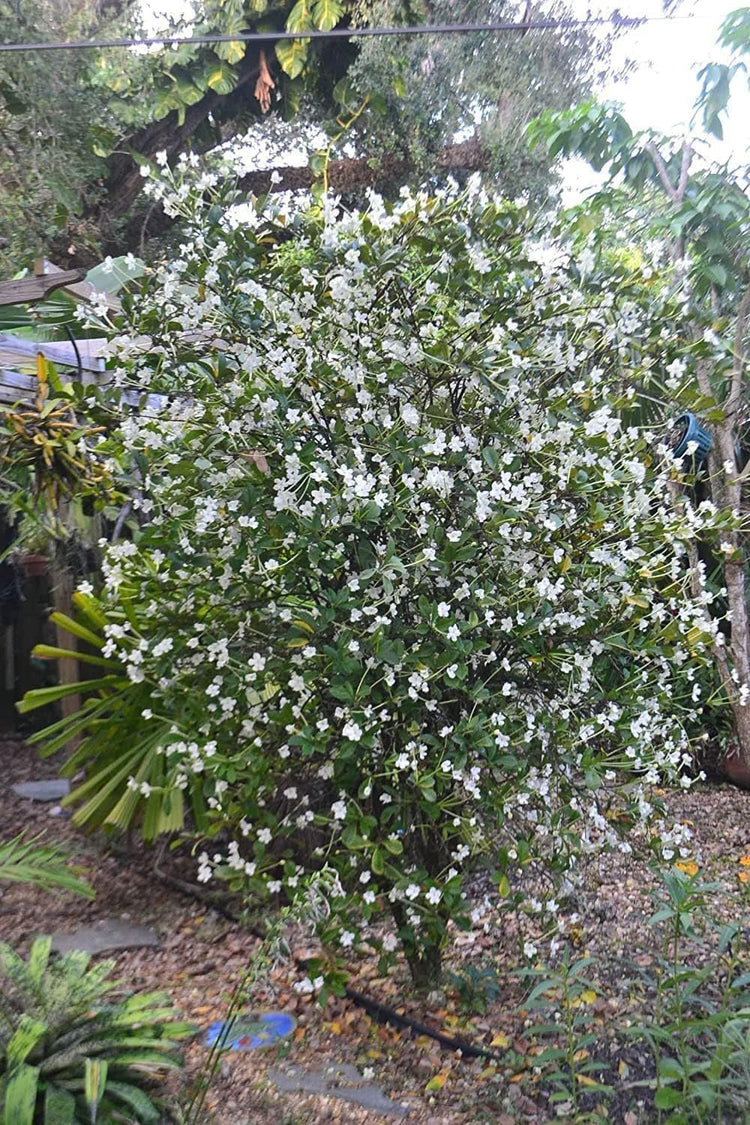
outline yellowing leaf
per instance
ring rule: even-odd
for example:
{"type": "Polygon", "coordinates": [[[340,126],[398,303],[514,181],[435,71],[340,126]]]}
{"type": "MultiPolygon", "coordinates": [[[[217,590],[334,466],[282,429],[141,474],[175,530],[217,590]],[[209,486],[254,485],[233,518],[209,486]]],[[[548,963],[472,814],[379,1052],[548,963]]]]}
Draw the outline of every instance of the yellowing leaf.
{"type": "Polygon", "coordinates": [[[597,998],[597,993],[592,989],[586,989],[581,994],[581,1001],[585,1004],[592,1004],[597,998]]]}
{"type": "Polygon", "coordinates": [[[432,1077],[425,1087],[425,1092],[433,1092],[441,1090],[447,1081],[448,1074],[443,1072],[432,1077]]]}
{"type": "Polygon", "coordinates": [[[570,568],[572,564],[569,556],[565,555],[562,560],[559,566],[559,572],[564,575],[570,568]]]}
{"type": "Polygon", "coordinates": [[[341,1024],[337,1021],[332,1021],[330,1025],[330,1030],[332,1034],[336,1035],[340,1035],[342,1032],[342,1028],[341,1024]]]}
{"type": "Polygon", "coordinates": [[[504,1032],[498,1032],[491,1041],[491,1046],[505,1049],[510,1046],[510,1039],[504,1032]]]}
{"type": "Polygon", "coordinates": [[[597,1086],[596,1080],[595,1080],[585,1075],[577,1074],[576,1077],[579,1084],[590,1087],[597,1086]]]}

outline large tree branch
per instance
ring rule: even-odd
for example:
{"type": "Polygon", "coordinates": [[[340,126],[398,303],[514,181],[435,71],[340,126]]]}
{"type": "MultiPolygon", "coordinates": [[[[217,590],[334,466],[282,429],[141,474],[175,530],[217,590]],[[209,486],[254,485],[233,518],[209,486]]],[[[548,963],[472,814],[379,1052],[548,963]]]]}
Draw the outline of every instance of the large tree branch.
{"type": "MultiPolygon", "coordinates": [[[[413,169],[412,163],[401,155],[385,155],[377,161],[363,157],[334,160],[328,165],[328,183],[334,191],[343,193],[360,191],[368,187],[406,180],[413,169]]],[[[262,195],[279,192],[309,190],[316,180],[308,165],[300,166],[284,166],[253,171],[241,177],[238,182],[239,191],[248,195],[262,195]]],[[[435,166],[436,172],[471,172],[486,169],[490,155],[476,136],[464,142],[447,146],[438,156],[435,166]]],[[[168,216],[161,209],[152,213],[147,223],[149,237],[165,232],[176,220],[168,216]]],[[[126,233],[126,247],[142,242],[144,222],[140,220],[131,224],[126,233]]],[[[119,247],[107,247],[114,253],[119,247]]]]}
{"type": "Polygon", "coordinates": [[[678,205],[682,203],[687,184],[692,154],[691,144],[685,139],[682,148],[682,157],[680,174],[676,186],[670,179],[668,169],[664,160],[653,141],[646,142],[645,149],[651,157],[662,185],[671,201],[678,205]]]}

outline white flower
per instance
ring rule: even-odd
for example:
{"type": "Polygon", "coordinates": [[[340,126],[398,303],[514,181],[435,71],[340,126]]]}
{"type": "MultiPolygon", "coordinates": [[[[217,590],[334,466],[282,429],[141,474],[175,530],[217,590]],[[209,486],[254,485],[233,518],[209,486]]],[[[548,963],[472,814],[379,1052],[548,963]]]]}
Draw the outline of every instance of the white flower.
{"type": "Polygon", "coordinates": [[[420,892],[420,888],[417,884],[413,884],[413,883],[408,885],[405,891],[406,896],[411,900],[415,899],[419,896],[420,892]]]}
{"type": "Polygon", "coordinates": [[[363,736],[363,731],[359,724],[354,721],[348,721],[344,726],[342,730],[343,736],[349,740],[355,742],[359,742],[363,736]]]}
{"type": "Polygon", "coordinates": [[[448,629],[446,635],[449,641],[457,641],[460,637],[460,628],[456,624],[452,624],[448,629]]]}
{"type": "Polygon", "coordinates": [[[524,955],[529,959],[533,958],[537,952],[537,948],[531,941],[527,940],[524,944],[523,949],[524,955]]]}
{"type": "Polygon", "coordinates": [[[355,935],[353,932],[345,930],[342,933],[340,937],[340,944],[345,948],[351,947],[353,944],[355,939],[355,935]]]}
{"type": "Polygon", "coordinates": [[[449,604],[443,601],[438,604],[437,609],[437,613],[439,617],[444,618],[448,617],[450,613],[450,608],[449,604]]]}
{"type": "Polygon", "coordinates": [[[431,887],[426,894],[427,901],[432,905],[437,905],[441,901],[442,893],[437,887],[431,887]]]}
{"type": "Polygon", "coordinates": [[[298,794],[297,787],[291,786],[284,789],[283,793],[286,798],[292,800],[297,798],[298,794]]]}
{"type": "Polygon", "coordinates": [[[419,426],[420,418],[419,412],[417,410],[412,404],[407,403],[402,405],[401,410],[401,416],[406,426],[410,428],[415,428],[419,426]]]}
{"type": "Polygon", "coordinates": [[[340,800],[342,801],[335,802],[331,807],[334,819],[343,821],[346,817],[347,809],[346,801],[340,800]]]}

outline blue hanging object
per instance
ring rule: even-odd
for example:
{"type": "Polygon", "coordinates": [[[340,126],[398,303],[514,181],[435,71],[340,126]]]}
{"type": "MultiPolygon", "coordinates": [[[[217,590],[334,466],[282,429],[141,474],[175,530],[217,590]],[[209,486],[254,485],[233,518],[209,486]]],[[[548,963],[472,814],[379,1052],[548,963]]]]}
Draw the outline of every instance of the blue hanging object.
{"type": "Polygon", "coordinates": [[[258,1015],[247,1014],[241,1015],[230,1021],[216,1021],[207,1029],[203,1040],[204,1046],[213,1047],[221,1037],[226,1035],[222,1050],[244,1051],[271,1046],[291,1034],[297,1025],[295,1019],[286,1012],[271,1012],[258,1015]]]}
{"type": "Polygon", "coordinates": [[[678,417],[675,423],[676,428],[684,427],[684,432],[680,441],[674,451],[674,457],[678,459],[685,455],[689,443],[694,442],[697,447],[694,454],[697,464],[705,461],[713,445],[713,439],[707,429],[702,425],[694,414],[689,411],[678,417]]]}

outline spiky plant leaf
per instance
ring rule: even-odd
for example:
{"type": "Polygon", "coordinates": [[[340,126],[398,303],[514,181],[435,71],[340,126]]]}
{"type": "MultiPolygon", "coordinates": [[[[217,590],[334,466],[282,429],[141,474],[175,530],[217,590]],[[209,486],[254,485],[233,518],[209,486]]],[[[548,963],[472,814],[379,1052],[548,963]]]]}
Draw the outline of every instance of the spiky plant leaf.
{"type": "Polygon", "coordinates": [[[88,1056],[85,1060],[85,1083],[84,1090],[86,1103],[91,1115],[91,1125],[96,1125],[99,1108],[106,1089],[108,1064],[106,1059],[93,1059],[88,1056]]]}
{"type": "Polygon", "coordinates": [[[56,847],[46,847],[40,844],[41,834],[27,840],[22,833],[11,840],[0,844],[0,881],[23,882],[35,885],[47,890],[54,888],[64,889],[91,899],[95,897],[94,889],[68,870],[66,854],[56,847]]]}
{"type": "Polygon", "coordinates": [[[8,1070],[12,1073],[20,1064],[25,1063],[35,1047],[48,1031],[45,1023],[24,1014],[21,1019],[15,1031],[9,1040],[5,1049],[8,1070]]]}
{"type": "Polygon", "coordinates": [[[52,1084],[45,1086],[44,1115],[45,1125],[75,1125],[76,1117],[76,1102],[74,1097],[70,1092],[52,1084]]]}
{"type": "Polygon", "coordinates": [[[143,1125],[158,1125],[162,1118],[160,1113],[146,1093],[138,1087],[129,1083],[110,1080],[107,1084],[107,1096],[113,1100],[122,1103],[136,1114],[136,1120],[143,1125]]]}
{"type": "Polygon", "coordinates": [[[35,1109],[39,1089],[38,1084],[39,1072],[37,1067],[21,1064],[8,1077],[5,1093],[4,1112],[4,1121],[10,1125],[33,1125],[35,1109]]]}

